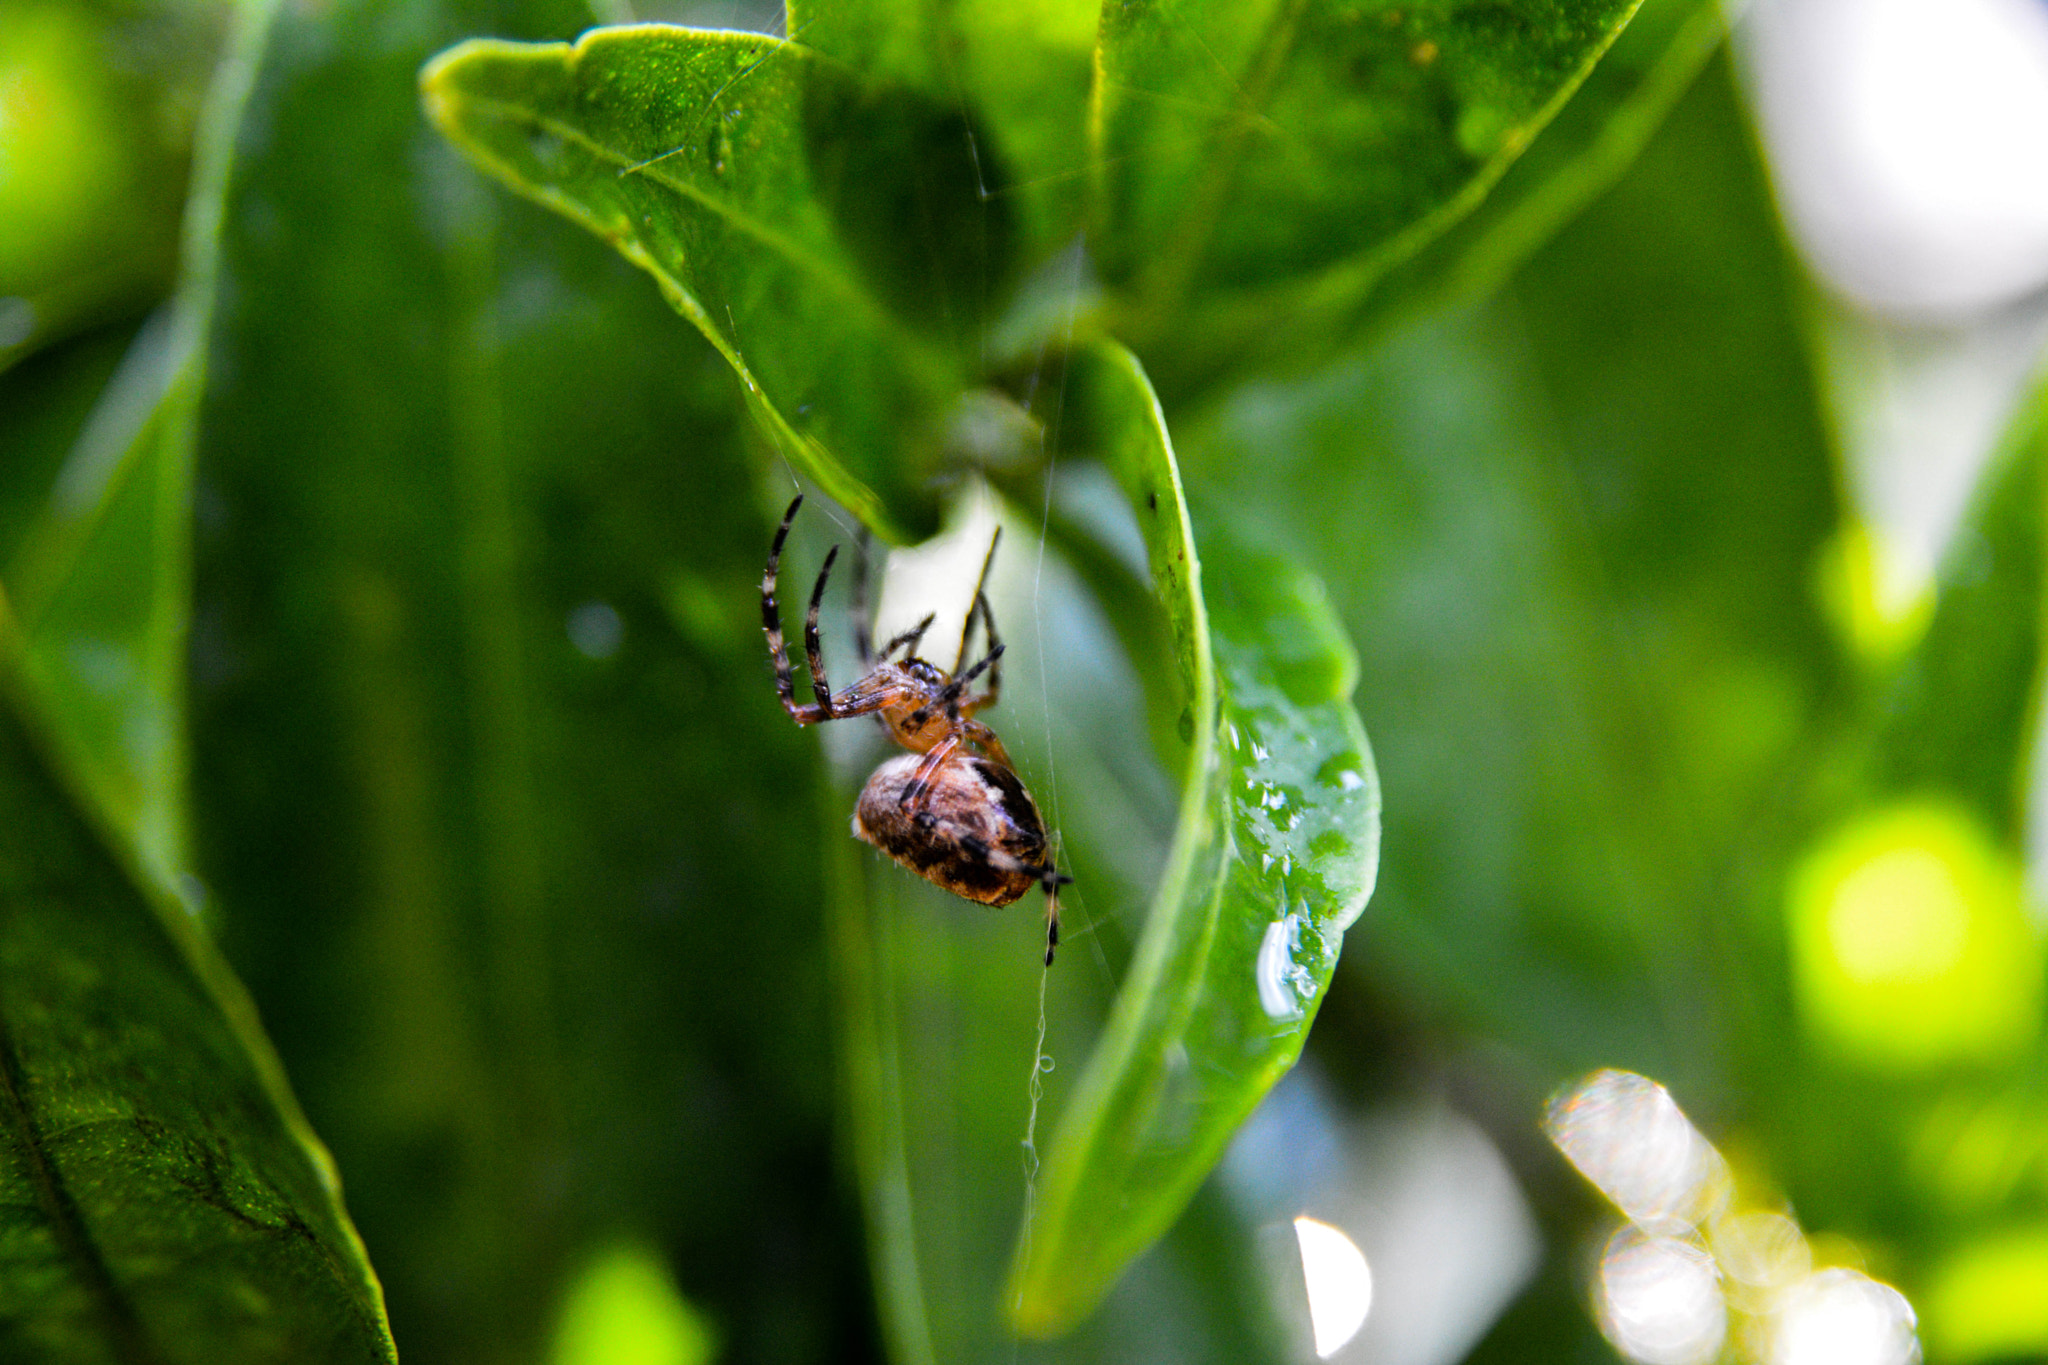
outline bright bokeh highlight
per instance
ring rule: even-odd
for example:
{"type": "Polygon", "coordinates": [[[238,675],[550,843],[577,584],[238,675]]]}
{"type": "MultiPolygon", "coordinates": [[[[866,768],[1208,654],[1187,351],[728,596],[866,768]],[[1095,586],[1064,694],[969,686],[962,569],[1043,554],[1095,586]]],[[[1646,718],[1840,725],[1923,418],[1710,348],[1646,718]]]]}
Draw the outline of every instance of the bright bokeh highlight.
{"type": "Polygon", "coordinates": [[[1754,6],[1747,37],[1760,114],[1783,209],[1808,258],[1833,287],[1868,307],[1906,315],[1939,316],[1996,305],[2036,288],[2048,275],[2048,181],[2038,174],[2040,145],[2048,133],[2048,10],[2033,0],[1762,0],[1754,6]]]}
{"type": "Polygon", "coordinates": [[[708,1322],[678,1293],[661,1261],[647,1248],[629,1244],[613,1247],[594,1258],[570,1288],[561,1310],[550,1357],[551,1365],[706,1365],[714,1356],[715,1340],[708,1322]]]}
{"type": "Polygon", "coordinates": [[[95,216],[119,200],[125,173],[118,146],[106,136],[119,118],[93,28],[78,10],[54,5],[10,7],[0,25],[0,299],[47,284],[51,262],[75,259],[79,240],[91,241],[95,216]]]}
{"type": "Polygon", "coordinates": [[[1633,1073],[1604,1069],[1561,1091],[1549,1106],[1547,1125],[1553,1143],[1630,1218],[1611,1235],[1601,1258],[1593,1297],[1601,1329],[1618,1353],[1640,1365],[1701,1365],[1726,1360],[1752,1365],[1914,1365],[1920,1354],[1914,1310],[1897,1290],[1840,1265],[1814,1271],[1814,1247],[1788,1208],[1743,1207],[1727,1161],[1689,1121],[1663,1086],[1633,1073]]]}
{"type": "Polygon", "coordinates": [[[1633,1221],[1651,1228],[1690,1226],[1710,1216],[1727,1197],[1727,1164],[1685,1116],[1663,1087],[1637,1074],[1603,1069],[1552,1100],[1545,1125],[1553,1141],[1574,1165],[1633,1221]]]}
{"type": "Polygon", "coordinates": [[[2024,908],[2018,871],[1965,812],[1946,804],[1901,805],[1853,823],[1822,842],[1794,872],[1788,906],[1794,988],[1802,1016],[1813,1035],[1872,1068],[1903,1071],[2008,1056],[2034,1034],[2041,986],[2040,946],[2024,908]]]}
{"type": "Polygon", "coordinates": [[[1912,1365],[1921,1358],[1913,1309],[1898,1291],[1850,1268],[1835,1267],[1817,1271],[1788,1292],[1778,1310],[1769,1365],[1912,1365]]]}
{"type": "Polygon", "coordinates": [[[1689,1239],[1649,1234],[1630,1223],[1615,1233],[1601,1261],[1598,1297],[1599,1319],[1604,1332],[1619,1352],[1643,1365],[1705,1365],[1716,1358],[1727,1335],[1727,1310],[1716,1263],[1705,1247],[1689,1239]]]}
{"type": "Polygon", "coordinates": [[[1936,598],[1936,567],[1932,553],[1912,548],[1912,544],[1858,521],[1847,526],[1829,543],[1820,567],[1822,599],[1839,632],[1863,659],[1882,665],[1897,660],[1920,639],[1932,619],[1936,598]]]}
{"type": "Polygon", "coordinates": [[[1293,1222],[1300,1253],[1316,1353],[1326,1360],[1355,1337],[1368,1317],[1372,1300],[1372,1275],[1364,1254],[1345,1232],[1329,1224],[1302,1214],[1293,1222]]]}

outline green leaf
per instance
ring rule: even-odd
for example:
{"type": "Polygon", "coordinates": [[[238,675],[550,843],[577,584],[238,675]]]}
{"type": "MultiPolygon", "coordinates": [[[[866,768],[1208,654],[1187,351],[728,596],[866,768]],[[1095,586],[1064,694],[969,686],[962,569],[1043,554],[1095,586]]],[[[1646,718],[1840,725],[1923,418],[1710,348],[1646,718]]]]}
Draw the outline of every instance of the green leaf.
{"type": "MultiPolygon", "coordinates": [[[[902,223],[924,223],[934,240],[951,241],[945,215],[973,204],[965,141],[950,136],[948,113],[876,96],[835,63],[771,36],[651,26],[592,30],[573,45],[471,41],[444,53],[421,72],[423,99],[437,126],[477,164],[517,191],[586,226],[656,278],[668,300],[733,364],[755,418],[780,454],[887,538],[930,519],[926,480],[945,458],[946,418],[966,375],[960,348],[977,342],[973,310],[947,324],[946,301],[966,291],[918,288],[926,238],[902,223]],[[903,174],[904,166],[934,165],[935,187],[903,174]],[[950,333],[950,349],[919,329],[950,333]]],[[[1009,255],[999,240],[985,254],[1000,265],[1009,255]]],[[[956,283],[971,262],[937,272],[956,283]]]]}
{"type": "Polygon", "coordinates": [[[0,984],[0,1198],[9,1212],[0,1225],[0,1354],[55,1363],[115,1361],[213,1362],[394,1360],[378,1287],[341,1205],[334,1167],[299,1115],[245,997],[180,905],[146,897],[78,811],[16,712],[23,695],[16,627],[0,613],[0,620],[0,984]]]}
{"type": "Polygon", "coordinates": [[[1246,367],[1316,358],[1339,349],[1367,328],[1456,304],[1472,304],[1498,291],[1517,268],[1626,172],[1725,38],[1726,20],[1718,0],[1645,0],[1578,90],[1474,210],[1363,288],[1320,293],[1285,328],[1252,337],[1234,362],[1246,367]]]}
{"type": "Polygon", "coordinates": [[[1246,387],[1181,442],[1190,484],[1272,535],[1288,535],[1327,582],[1362,656],[1367,716],[1384,773],[1401,772],[1366,951],[1347,954],[1347,981],[1417,1024],[1512,1040],[1537,1096],[1570,1075],[1619,1061],[1673,1084],[1727,1086],[1734,1052],[1773,1074],[1784,1070],[1785,994],[1756,983],[1783,962],[1782,861],[1801,835],[1808,793],[1788,776],[1813,768],[1842,700],[1840,662],[1812,592],[1814,569],[1838,512],[1825,435],[1803,357],[1793,271],[1724,61],[1699,80],[1616,188],[1543,247],[1491,304],[1422,318],[1312,375],[1246,387]]]}
{"type": "Polygon", "coordinates": [[[1097,182],[1090,243],[1107,281],[1124,297],[1122,334],[1172,372],[1164,387],[1174,390],[1299,308],[1359,297],[1390,269],[1474,207],[1563,104],[1631,16],[1637,0],[1516,0],[1480,5],[1435,1],[1389,8],[1327,0],[1268,0],[1257,6],[1147,2],[1105,10],[1090,119],[1097,182]]]}
{"type": "Polygon", "coordinates": [[[1371,895],[1378,857],[1379,789],[1369,744],[1349,701],[1357,666],[1317,582],[1279,556],[1250,549],[1217,529],[1204,533],[1209,589],[1161,410],[1134,358],[1105,344],[1084,354],[1074,381],[1090,438],[1124,483],[1145,537],[1155,589],[1171,629],[1182,690],[1183,792],[1175,837],[1137,952],[1099,1044],[1059,1123],[1045,1170],[1043,1194],[1018,1252],[1015,1321],[1030,1336],[1056,1335],[1088,1313],[1125,1267],[1173,1222],[1249,1111],[1297,1058],[1337,960],[1342,936],[1371,895]]]}

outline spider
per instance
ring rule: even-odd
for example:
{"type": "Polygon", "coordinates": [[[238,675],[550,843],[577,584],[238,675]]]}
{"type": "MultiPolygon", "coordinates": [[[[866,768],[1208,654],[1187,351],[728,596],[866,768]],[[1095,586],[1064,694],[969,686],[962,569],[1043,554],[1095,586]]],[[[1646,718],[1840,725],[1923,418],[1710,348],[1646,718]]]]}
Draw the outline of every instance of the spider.
{"type": "Polygon", "coordinates": [[[873,714],[892,740],[911,751],[883,762],[871,775],[856,804],[851,831],[902,866],[964,899],[996,907],[1011,904],[1037,884],[1047,897],[1046,965],[1051,966],[1058,941],[1058,889],[1072,878],[1059,874],[1050,855],[1043,822],[999,738],[973,714],[998,702],[1003,650],[984,590],[1001,532],[992,538],[963,627],[953,667],[949,672],[916,654],[935,613],[889,641],[875,654],[865,603],[865,558],[857,572],[855,591],[856,640],[865,676],[835,695],[827,679],[819,641],[819,610],[839,546],[830,549],[810,595],[803,639],[815,704],[798,704],[776,596],[777,569],[787,535],[804,500],[801,494],[791,502],[772,540],[762,583],[763,624],[780,702],[798,726],[873,714]],[[962,673],[976,619],[982,623],[988,652],[962,673]],[[976,695],[969,689],[986,672],[986,690],[976,695]]]}

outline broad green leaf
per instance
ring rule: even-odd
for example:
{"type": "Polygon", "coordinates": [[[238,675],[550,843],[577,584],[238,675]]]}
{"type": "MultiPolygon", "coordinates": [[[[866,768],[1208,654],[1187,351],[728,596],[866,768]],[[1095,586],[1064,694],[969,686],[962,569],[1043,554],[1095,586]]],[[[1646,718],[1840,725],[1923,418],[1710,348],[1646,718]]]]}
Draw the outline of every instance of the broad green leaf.
{"type": "Polygon", "coordinates": [[[1246,387],[1182,439],[1190,484],[1275,538],[1287,537],[1328,584],[1362,660],[1364,708],[1383,773],[1401,773],[1401,799],[1389,802],[1385,866],[1368,925],[1352,935],[1347,981],[1421,1023],[1510,1041],[1531,1092],[1615,1062],[1710,1095],[1746,1065],[1782,1072],[1784,1035],[1782,874],[1812,812],[1799,775],[1818,763],[1848,697],[1812,581],[1838,512],[1824,429],[1804,362],[1792,272],[1724,64],[1714,65],[1613,190],[1538,251],[1491,304],[1425,317],[1308,376],[1246,387]]]}
{"type": "MultiPolygon", "coordinates": [[[[975,213],[971,160],[949,110],[879,96],[834,62],[772,36],[651,26],[592,30],[573,45],[472,41],[441,55],[421,73],[422,96],[437,126],[485,171],[603,237],[657,280],[667,298],[734,365],[751,410],[779,453],[882,534],[894,538],[930,515],[924,480],[945,457],[945,421],[962,382],[978,310],[956,317],[948,305],[981,298],[944,267],[936,274],[953,289],[931,287],[934,246],[952,246],[953,213],[975,213]],[[955,333],[944,345],[925,332],[955,333]]],[[[982,259],[1006,266],[1007,242],[981,242],[982,259]]]]}
{"type": "Polygon", "coordinates": [[[1519,0],[1485,6],[1435,2],[1395,5],[1273,0],[1254,6],[1149,2],[1106,9],[1100,36],[1090,121],[1097,196],[1091,216],[1091,245],[1102,272],[1126,304],[1119,331],[1174,372],[1170,388],[1303,306],[1353,297],[1477,204],[1576,88],[1634,10],[1636,0],[1519,0]]]}
{"type": "Polygon", "coordinates": [[[1074,378],[1089,437],[1126,487],[1147,544],[1155,588],[1172,632],[1182,694],[1183,794],[1173,845],[1132,964],[1102,1037],[1060,1120],[1016,1266],[1015,1321],[1030,1336],[1057,1335],[1089,1312],[1126,1266],[1172,1223],[1252,1107],[1297,1058],[1337,960],[1342,936],[1370,896],[1378,858],[1379,789],[1370,749],[1349,699],[1357,667],[1317,583],[1280,557],[1250,550],[1219,530],[1205,533],[1208,584],[1162,414],[1138,364],[1126,352],[1105,346],[1087,351],[1074,378]]]}
{"type": "Polygon", "coordinates": [[[145,894],[54,775],[26,725],[18,629],[0,614],[0,934],[0,1199],[9,1211],[0,1224],[0,1355],[43,1362],[393,1361],[379,1289],[343,1209],[332,1164],[301,1118],[243,994],[181,905],[145,894]]]}

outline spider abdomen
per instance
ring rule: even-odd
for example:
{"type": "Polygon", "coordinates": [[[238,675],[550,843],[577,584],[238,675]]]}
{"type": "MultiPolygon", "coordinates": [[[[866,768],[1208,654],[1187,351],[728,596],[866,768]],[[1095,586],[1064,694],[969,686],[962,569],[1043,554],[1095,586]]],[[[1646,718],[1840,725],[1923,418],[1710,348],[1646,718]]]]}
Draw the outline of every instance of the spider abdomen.
{"type": "Polygon", "coordinates": [[[993,906],[1009,905],[1046,879],[1046,838],[1040,814],[1020,780],[1009,768],[977,755],[957,753],[944,760],[931,778],[923,797],[906,806],[902,799],[923,757],[913,753],[890,759],[876,768],[858,799],[852,832],[910,871],[963,898],[993,906]]]}

